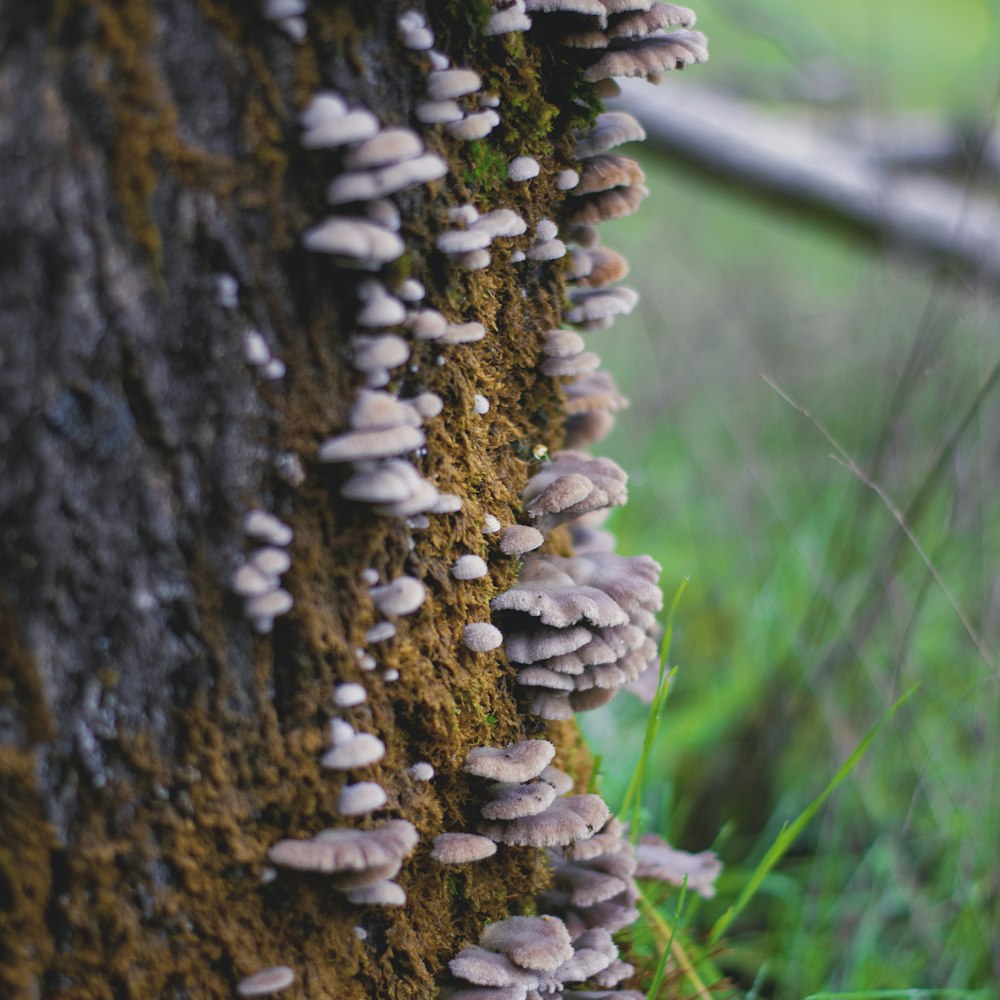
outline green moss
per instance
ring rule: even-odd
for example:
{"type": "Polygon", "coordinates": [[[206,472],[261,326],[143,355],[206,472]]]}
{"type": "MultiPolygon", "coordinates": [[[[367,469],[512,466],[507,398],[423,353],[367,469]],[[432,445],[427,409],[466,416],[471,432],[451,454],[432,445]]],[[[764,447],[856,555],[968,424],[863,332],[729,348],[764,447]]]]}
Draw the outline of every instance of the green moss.
{"type": "Polygon", "coordinates": [[[506,183],[507,167],[507,157],[486,138],[469,142],[466,148],[467,165],[463,173],[466,184],[480,195],[484,204],[488,201],[489,196],[493,194],[506,183]]]}

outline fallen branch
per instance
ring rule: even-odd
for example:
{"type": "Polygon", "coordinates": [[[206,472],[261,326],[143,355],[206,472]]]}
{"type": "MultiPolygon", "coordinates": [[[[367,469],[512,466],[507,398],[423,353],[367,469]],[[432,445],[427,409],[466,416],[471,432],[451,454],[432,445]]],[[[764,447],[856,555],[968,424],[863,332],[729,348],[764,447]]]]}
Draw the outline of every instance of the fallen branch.
{"type": "Polygon", "coordinates": [[[886,157],[875,147],[870,149],[823,131],[808,122],[762,110],[759,106],[686,86],[682,101],[664,101],[662,93],[625,85],[620,103],[640,119],[653,143],[699,171],[800,212],[805,212],[896,250],[915,254],[947,265],[967,280],[1000,284],[1000,207],[995,200],[973,192],[970,186],[939,178],[893,172],[886,157]]]}

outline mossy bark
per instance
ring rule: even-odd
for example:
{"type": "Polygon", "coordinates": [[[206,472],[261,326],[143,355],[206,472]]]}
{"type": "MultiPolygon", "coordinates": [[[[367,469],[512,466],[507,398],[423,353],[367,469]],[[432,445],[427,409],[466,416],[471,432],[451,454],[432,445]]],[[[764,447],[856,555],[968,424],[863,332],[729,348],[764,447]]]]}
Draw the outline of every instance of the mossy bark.
{"type": "MultiPolygon", "coordinates": [[[[577,78],[522,35],[487,40],[478,33],[473,4],[433,5],[427,16],[455,64],[476,67],[502,102],[503,125],[487,139],[464,145],[430,129],[426,142],[449,159],[450,177],[400,196],[408,253],[391,270],[417,275],[449,318],[484,322],[487,339],[456,348],[417,344],[399,388],[440,393],[447,409],[430,427],[423,473],[466,504],[412,537],[405,526],[338,499],[341,471],[315,463],[317,442],[341,429],[357,383],[345,360],[356,276],[301,248],[299,233],[326,213],[322,192],[336,158],[299,149],[295,118],[316,88],[332,87],[389,123],[409,120],[429,63],[399,45],[393,27],[398,5],[312,1],[306,43],[297,46],[259,16],[257,3],[215,0],[58,0],[42,4],[0,2],[3,208],[0,218],[0,449],[0,653],[0,996],[76,998],[230,997],[239,978],[267,964],[290,964],[299,978],[287,997],[433,997],[445,961],[489,920],[517,910],[547,878],[536,851],[509,848],[477,866],[446,873],[429,858],[429,841],[443,830],[472,828],[476,801],[458,766],[471,745],[499,745],[527,734],[502,654],[473,655],[458,642],[464,623],[488,618],[488,599],[515,579],[516,565],[494,555],[488,580],[456,583],[447,571],[459,553],[487,553],[483,514],[514,520],[536,446],[557,447],[562,422],[558,387],[537,373],[540,333],[555,324],[561,287],[557,265],[510,266],[503,248],[486,272],[452,272],[430,241],[453,204],[510,205],[532,224],[556,211],[555,166],[529,185],[507,186],[503,167],[517,153],[565,165],[581,109],[569,99],[577,78]],[[318,876],[260,880],[269,844],[344,823],[334,807],[344,777],[320,769],[336,682],[364,681],[370,700],[342,715],[387,741],[386,759],[357,776],[382,783],[390,797],[381,815],[411,819],[423,839],[399,876],[411,900],[402,910],[351,907],[318,876]],[[273,511],[295,529],[286,581],[296,605],[268,637],[256,637],[226,581],[246,550],[240,519],[252,507],[273,511]],[[429,599],[379,651],[379,671],[362,675],[353,652],[376,617],[359,576],[369,566],[386,579],[406,571],[426,581],[429,599]],[[266,382],[244,361],[242,339],[258,328],[288,367],[285,378],[266,382]],[[219,274],[238,279],[239,305],[225,309],[216,294],[219,274]],[[405,767],[424,759],[438,770],[433,783],[411,781],[405,767]],[[492,400],[488,415],[473,412],[475,392],[492,400]]],[[[556,726],[563,766],[588,767],[573,726],[556,726]]]]}

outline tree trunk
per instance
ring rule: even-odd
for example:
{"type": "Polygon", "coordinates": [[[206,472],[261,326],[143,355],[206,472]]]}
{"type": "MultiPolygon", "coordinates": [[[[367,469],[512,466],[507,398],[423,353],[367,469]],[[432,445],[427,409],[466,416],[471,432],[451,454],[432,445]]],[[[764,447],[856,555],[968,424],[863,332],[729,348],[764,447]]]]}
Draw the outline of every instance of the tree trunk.
{"type": "MultiPolygon", "coordinates": [[[[432,514],[424,530],[340,498],[345,471],[316,461],[319,442],[343,429],[360,380],[348,362],[360,273],[303,247],[300,234],[329,213],[323,193],[339,154],[301,149],[297,119],[315,91],[330,87],[387,123],[411,121],[429,67],[427,55],[399,45],[395,4],[312,2],[301,45],[238,0],[68,0],[35,4],[0,2],[2,135],[0,442],[5,463],[0,481],[0,995],[15,998],[231,997],[234,983],[263,966],[291,965],[298,978],[288,997],[429,997],[454,951],[543,887],[549,877],[534,848],[508,848],[471,869],[445,870],[428,857],[436,833],[474,828],[476,811],[461,764],[471,746],[498,746],[544,730],[559,748],[561,765],[585,784],[588,764],[572,723],[545,724],[521,715],[503,651],[475,654],[460,643],[465,623],[490,620],[489,598],[511,586],[518,570],[481,531],[487,513],[508,525],[522,517],[520,492],[542,454],[559,446],[563,432],[562,389],[538,371],[541,332],[557,325],[564,288],[561,263],[458,271],[434,250],[433,237],[458,203],[512,207],[532,225],[557,211],[556,172],[572,163],[573,131],[594,113],[570,101],[581,72],[528,35],[482,36],[486,5],[452,2],[429,12],[439,45],[457,65],[474,66],[501,100],[502,126],[486,139],[464,143],[431,126],[423,138],[449,162],[447,178],[399,194],[407,253],[381,272],[383,281],[417,276],[449,321],[482,321],[486,339],[457,346],[418,341],[390,387],[403,394],[439,393],[446,411],[428,424],[421,472],[441,490],[464,498],[459,513],[432,514]],[[274,843],[345,823],[336,806],[345,775],[319,766],[334,714],[386,741],[386,757],[358,774],[387,790],[386,815],[409,818],[422,837],[400,876],[411,902],[402,909],[351,906],[321,878],[267,872],[267,851],[274,843]],[[242,527],[252,510],[268,511],[292,528],[291,567],[283,579],[295,608],[258,636],[229,580],[257,544],[242,527]],[[406,573],[425,582],[428,599],[376,647],[364,635],[379,620],[361,573],[370,568],[384,582],[406,573]],[[448,571],[461,553],[490,556],[487,579],[457,582],[448,571]],[[543,160],[543,173],[529,184],[507,185],[507,161],[517,153],[543,160]],[[258,331],[279,365],[255,368],[244,355],[250,331],[258,331]],[[366,703],[335,711],[333,688],[348,681],[365,685],[366,703]],[[435,766],[434,782],[417,782],[406,769],[419,760],[435,766]],[[364,671],[357,651],[368,650],[378,667],[364,671]],[[476,394],[491,401],[488,414],[476,413],[476,394]]],[[[493,254],[502,265],[528,236],[493,254]]],[[[548,548],[567,547],[557,529],[548,548]]]]}

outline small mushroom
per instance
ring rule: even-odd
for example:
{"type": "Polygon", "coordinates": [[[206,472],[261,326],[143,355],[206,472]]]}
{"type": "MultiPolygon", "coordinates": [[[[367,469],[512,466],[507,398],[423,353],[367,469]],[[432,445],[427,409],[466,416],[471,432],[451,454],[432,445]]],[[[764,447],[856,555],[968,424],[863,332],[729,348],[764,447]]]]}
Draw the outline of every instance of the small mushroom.
{"type": "Polygon", "coordinates": [[[401,576],[382,586],[372,588],[370,593],[377,608],[385,615],[404,616],[414,613],[423,603],[426,596],[426,588],[419,580],[408,576],[401,576]]]}
{"type": "Polygon", "coordinates": [[[463,642],[467,647],[476,652],[486,652],[498,648],[503,644],[504,638],[499,629],[487,622],[474,622],[465,626],[463,632],[463,642]]]}
{"type": "Polygon", "coordinates": [[[495,854],[497,850],[497,844],[485,836],[455,832],[442,834],[434,838],[434,845],[431,856],[435,860],[443,864],[463,864],[482,860],[495,854]]]}
{"type": "Polygon", "coordinates": [[[555,747],[545,739],[532,739],[509,745],[505,748],[475,747],[467,753],[464,769],[467,773],[502,782],[524,782],[536,777],[551,761],[555,754],[555,747]]]}
{"type": "Polygon", "coordinates": [[[456,580],[469,580],[482,578],[488,574],[488,567],[485,561],[478,555],[466,554],[457,558],[452,567],[451,573],[456,580]]]}
{"type": "Polygon", "coordinates": [[[385,756],[385,745],[382,740],[372,734],[364,733],[356,733],[349,739],[336,745],[319,759],[321,766],[334,770],[351,770],[364,767],[377,762],[385,756]]]}
{"type": "Polygon", "coordinates": [[[264,996],[279,992],[286,989],[294,983],[296,978],[293,970],[286,966],[275,966],[262,969],[255,973],[240,980],[236,987],[236,991],[240,997],[253,997],[264,996]]]}

